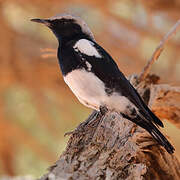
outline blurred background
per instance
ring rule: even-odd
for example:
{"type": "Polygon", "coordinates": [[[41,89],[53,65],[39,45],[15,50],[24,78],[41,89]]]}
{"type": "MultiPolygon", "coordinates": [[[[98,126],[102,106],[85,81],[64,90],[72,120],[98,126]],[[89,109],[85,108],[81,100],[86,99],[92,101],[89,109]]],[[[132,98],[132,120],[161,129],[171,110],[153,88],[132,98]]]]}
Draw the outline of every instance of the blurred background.
{"type": "MultiPolygon", "coordinates": [[[[45,173],[47,168],[52,165],[64,149],[68,138],[63,136],[65,132],[71,131],[82,121],[88,116],[91,110],[81,105],[63,82],[56,57],[57,41],[51,32],[45,27],[39,24],[30,22],[30,18],[44,18],[52,16],[58,13],[72,13],[81,16],[88,24],[92,30],[98,43],[104,47],[112,56],[116,61],[121,69],[127,76],[131,74],[139,74],[162,38],[176,22],[180,17],[180,0],[156,0],[152,1],[142,0],[97,0],[60,0],[62,1],[54,0],[0,0],[0,109],[0,176],[8,175],[13,176],[32,174],[35,178],[45,173]]],[[[158,60],[152,67],[152,71],[161,77],[161,83],[166,83],[176,86],[180,86],[180,31],[168,44],[158,60]]],[[[178,129],[171,124],[165,121],[166,128],[164,132],[169,136],[176,149],[176,153],[180,158],[180,134],[178,129]]]]}

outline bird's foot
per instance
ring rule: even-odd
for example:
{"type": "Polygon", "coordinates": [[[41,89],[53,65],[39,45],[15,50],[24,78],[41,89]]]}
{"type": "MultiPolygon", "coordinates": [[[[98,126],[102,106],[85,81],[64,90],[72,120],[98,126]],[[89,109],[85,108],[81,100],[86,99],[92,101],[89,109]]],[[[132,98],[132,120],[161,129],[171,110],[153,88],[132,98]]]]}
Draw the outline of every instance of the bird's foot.
{"type": "Polygon", "coordinates": [[[99,118],[99,116],[102,116],[100,112],[96,111],[93,111],[93,112],[84,122],[80,123],[78,127],[73,131],[68,132],[64,134],[64,136],[76,134],[82,133],[81,134],[85,132],[85,127],[90,127],[93,123],[93,122],[99,118]]]}
{"type": "Polygon", "coordinates": [[[85,130],[86,127],[95,127],[92,125],[96,124],[96,120],[98,120],[108,112],[108,108],[105,106],[100,106],[99,109],[99,111],[93,111],[93,112],[84,122],[80,123],[80,125],[73,131],[68,132],[64,134],[64,136],[76,134],[87,132],[85,130]]]}

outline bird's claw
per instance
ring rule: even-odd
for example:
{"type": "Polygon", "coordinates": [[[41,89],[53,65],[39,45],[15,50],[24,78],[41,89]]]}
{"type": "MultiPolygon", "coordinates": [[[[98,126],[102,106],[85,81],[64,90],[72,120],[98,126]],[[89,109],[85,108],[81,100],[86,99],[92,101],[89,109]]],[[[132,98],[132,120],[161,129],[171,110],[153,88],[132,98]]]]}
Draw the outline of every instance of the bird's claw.
{"type": "Polygon", "coordinates": [[[85,127],[89,126],[90,127],[91,127],[93,123],[91,122],[93,122],[99,118],[100,117],[105,115],[108,111],[107,107],[105,106],[100,106],[99,109],[101,111],[97,112],[99,111],[94,111],[87,119],[87,120],[83,122],[73,131],[68,132],[64,134],[64,138],[66,136],[68,136],[81,133],[85,132],[85,127]]]}
{"type": "Polygon", "coordinates": [[[70,132],[66,132],[64,135],[64,137],[69,136],[75,133],[75,131],[68,131],[70,132]]]}

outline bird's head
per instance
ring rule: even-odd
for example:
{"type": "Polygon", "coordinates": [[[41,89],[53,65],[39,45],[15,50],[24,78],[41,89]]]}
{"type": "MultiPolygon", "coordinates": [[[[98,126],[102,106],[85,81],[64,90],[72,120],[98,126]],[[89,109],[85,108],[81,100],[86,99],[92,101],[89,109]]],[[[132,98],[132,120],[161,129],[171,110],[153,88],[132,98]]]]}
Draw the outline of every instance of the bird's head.
{"type": "Polygon", "coordinates": [[[87,25],[81,18],[67,14],[59,14],[61,15],[57,15],[50,18],[44,19],[31,19],[31,21],[44,24],[45,25],[51,29],[58,39],[59,40],[71,40],[79,37],[82,38],[88,38],[92,40],[94,40],[93,34],[92,33],[87,25]]]}

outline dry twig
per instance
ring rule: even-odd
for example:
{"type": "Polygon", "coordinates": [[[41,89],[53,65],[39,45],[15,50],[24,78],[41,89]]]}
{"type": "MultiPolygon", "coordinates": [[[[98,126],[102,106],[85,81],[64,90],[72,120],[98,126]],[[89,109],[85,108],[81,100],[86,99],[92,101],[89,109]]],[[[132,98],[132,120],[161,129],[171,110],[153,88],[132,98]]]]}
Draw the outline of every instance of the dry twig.
{"type": "Polygon", "coordinates": [[[177,22],[170,30],[163,38],[160,42],[160,43],[156,49],[155,50],[152,56],[148,61],[146,65],[143,70],[139,76],[138,81],[140,82],[144,80],[147,76],[150,70],[152,65],[159,57],[164,48],[165,44],[169,41],[172,36],[176,34],[176,33],[180,28],[180,20],[177,21],[177,22]]]}

